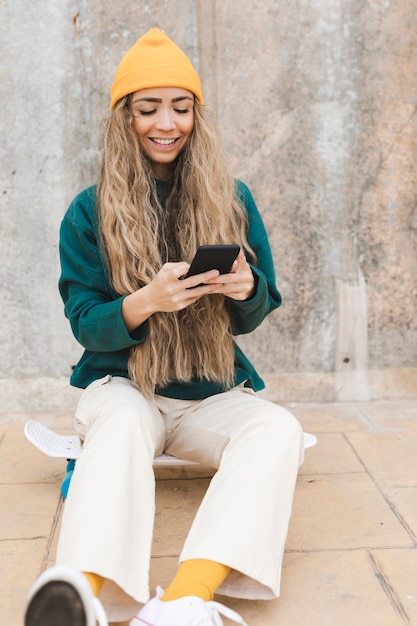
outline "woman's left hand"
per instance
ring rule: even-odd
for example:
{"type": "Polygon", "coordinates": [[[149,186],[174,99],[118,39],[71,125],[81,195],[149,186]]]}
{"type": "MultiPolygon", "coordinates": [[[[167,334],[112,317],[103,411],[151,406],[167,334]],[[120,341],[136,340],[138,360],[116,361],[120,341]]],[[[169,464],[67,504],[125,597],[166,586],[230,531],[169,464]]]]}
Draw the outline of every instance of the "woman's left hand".
{"type": "Polygon", "coordinates": [[[252,297],[255,287],[255,280],[251,269],[242,250],[241,250],[229,274],[223,274],[206,281],[206,284],[218,284],[218,288],[213,293],[220,293],[238,301],[243,301],[252,297]]]}

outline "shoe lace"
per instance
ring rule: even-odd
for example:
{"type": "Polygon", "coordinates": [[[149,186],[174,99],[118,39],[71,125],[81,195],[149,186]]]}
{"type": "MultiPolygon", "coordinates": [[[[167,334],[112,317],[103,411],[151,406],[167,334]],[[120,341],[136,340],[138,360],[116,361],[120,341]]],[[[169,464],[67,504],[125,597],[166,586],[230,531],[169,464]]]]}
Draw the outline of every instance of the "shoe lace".
{"type": "Polygon", "coordinates": [[[95,597],[94,598],[94,604],[96,620],[98,624],[98,626],[108,626],[108,623],[106,615],[103,607],[99,599],[95,597]]]}
{"type": "Polygon", "coordinates": [[[215,601],[209,601],[211,602],[206,602],[202,605],[201,610],[189,626],[223,626],[223,622],[219,614],[234,622],[243,626],[248,626],[241,616],[235,611],[215,601]]]}

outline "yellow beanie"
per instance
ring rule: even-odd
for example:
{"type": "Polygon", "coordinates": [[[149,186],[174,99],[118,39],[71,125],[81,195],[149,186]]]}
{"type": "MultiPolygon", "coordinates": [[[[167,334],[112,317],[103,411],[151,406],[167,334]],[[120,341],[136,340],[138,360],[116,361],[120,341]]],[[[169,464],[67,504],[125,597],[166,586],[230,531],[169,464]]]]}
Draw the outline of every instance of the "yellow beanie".
{"type": "Polygon", "coordinates": [[[189,90],[196,96],[199,102],[203,103],[200,79],[190,61],[183,51],[158,28],[152,28],[136,42],[134,46],[128,50],[117,69],[113,85],[111,89],[111,100],[110,109],[113,109],[118,100],[125,96],[138,90],[156,87],[177,87],[189,90]]]}

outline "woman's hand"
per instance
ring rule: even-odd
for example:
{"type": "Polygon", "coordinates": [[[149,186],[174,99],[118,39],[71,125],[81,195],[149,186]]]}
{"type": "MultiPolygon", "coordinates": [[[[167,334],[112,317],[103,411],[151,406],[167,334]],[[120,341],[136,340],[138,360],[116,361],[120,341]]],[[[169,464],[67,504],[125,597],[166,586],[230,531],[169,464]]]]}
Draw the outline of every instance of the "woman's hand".
{"type": "Polygon", "coordinates": [[[255,284],[254,276],[243,252],[241,250],[229,274],[220,274],[216,269],[197,275],[182,279],[189,269],[189,264],[184,262],[176,263],[166,263],[151,282],[146,286],[127,296],[122,302],[122,314],[127,330],[131,332],[143,323],[153,314],[157,312],[169,312],[180,311],[196,301],[204,295],[219,293],[239,301],[244,301],[253,295],[255,284]]]}
{"type": "Polygon", "coordinates": [[[180,278],[185,275],[190,267],[188,263],[181,262],[179,263],[166,263],[151,282],[125,298],[122,304],[122,314],[128,333],[132,331],[143,323],[153,314],[157,312],[172,312],[182,310],[203,296],[212,293],[219,293],[218,284],[209,283],[208,281],[219,276],[219,272],[216,269],[185,279],[180,278]],[[203,281],[208,284],[201,284],[203,281]]]}
{"type": "Polygon", "coordinates": [[[255,287],[255,281],[253,273],[242,250],[241,250],[231,269],[230,273],[226,274],[218,275],[206,281],[208,285],[217,285],[217,289],[210,293],[220,293],[239,301],[243,301],[249,299],[253,295],[255,287]]]}

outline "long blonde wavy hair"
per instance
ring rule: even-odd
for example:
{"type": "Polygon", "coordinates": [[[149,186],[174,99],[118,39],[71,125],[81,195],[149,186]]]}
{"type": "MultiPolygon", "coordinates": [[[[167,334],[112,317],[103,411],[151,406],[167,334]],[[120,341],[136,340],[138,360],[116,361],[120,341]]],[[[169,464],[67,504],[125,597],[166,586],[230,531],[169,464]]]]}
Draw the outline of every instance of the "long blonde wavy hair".
{"type": "MultiPolygon", "coordinates": [[[[236,195],[235,183],[229,174],[222,148],[214,124],[207,120],[202,107],[197,101],[194,105],[195,121],[189,141],[178,159],[172,175],[171,190],[163,207],[158,197],[156,183],[149,160],[143,152],[133,129],[129,95],[118,102],[105,124],[101,167],[98,188],[98,214],[102,242],[112,286],[119,295],[129,294],[149,283],[165,262],[190,261],[200,244],[236,243],[253,254],[246,239],[247,225],[245,213],[236,195]]],[[[220,294],[206,295],[180,312],[157,312],[149,318],[146,338],[143,342],[131,348],[128,363],[129,376],[135,381],[146,397],[152,397],[156,387],[162,388],[173,381],[189,382],[194,379],[216,381],[226,389],[234,384],[234,347],[226,298],[220,294]]]]}

